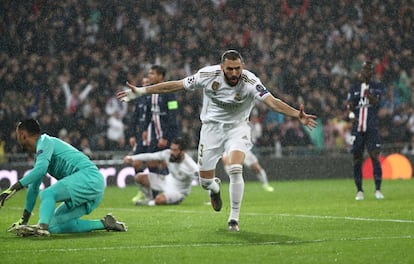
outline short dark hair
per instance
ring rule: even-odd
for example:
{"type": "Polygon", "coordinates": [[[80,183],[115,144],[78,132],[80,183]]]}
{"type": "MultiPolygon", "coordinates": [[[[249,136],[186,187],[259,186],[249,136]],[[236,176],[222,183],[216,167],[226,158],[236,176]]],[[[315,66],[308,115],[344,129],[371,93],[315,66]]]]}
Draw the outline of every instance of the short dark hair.
{"type": "Polygon", "coordinates": [[[236,50],[228,50],[224,52],[221,57],[221,63],[224,63],[225,59],[234,60],[240,59],[242,63],[244,62],[243,59],[242,55],[236,50]]]}
{"type": "Polygon", "coordinates": [[[176,137],[178,138],[173,139],[171,143],[174,144],[178,145],[180,149],[181,151],[182,149],[182,151],[187,149],[187,145],[186,141],[182,138],[180,137],[176,137]]]}
{"type": "Polygon", "coordinates": [[[151,65],[151,70],[153,70],[157,72],[157,73],[162,75],[164,78],[166,75],[166,68],[160,65],[153,65],[152,67],[151,65]]]}
{"type": "Polygon", "coordinates": [[[32,118],[28,119],[26,119],[18,123],[17,128],[20,130],[25,130],[30,134],[28,135],[33,135],[40,134],[41,130],[40,125],[38,121],[32,118]]]}

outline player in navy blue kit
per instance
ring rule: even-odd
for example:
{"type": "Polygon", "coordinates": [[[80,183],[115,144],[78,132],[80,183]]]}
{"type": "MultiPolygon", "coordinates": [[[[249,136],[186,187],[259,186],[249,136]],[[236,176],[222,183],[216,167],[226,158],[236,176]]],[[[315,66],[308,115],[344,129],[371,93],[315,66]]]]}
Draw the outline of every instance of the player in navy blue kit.
{"type": "MultiPolygon", "coordinates": [[[[149,138],[150,139],[149,152],[154,152],[163,150],[169,148],[170,144],[178,135],[177,111],[178,107],[177,99],[175,94],[152,94],[150,97],[150,104],[149,108],[150,112],[149,119],[150,123],[149,138]]],[[[166,74],[165,68],[159,65],[153,65],[148,75],[151,85],[163,82],[166,74]]]]}
{"type": "MultiPolygon", "coordinates": [[[[178,128],[177,117],[178,103],[175,94],[152,94],[137,99],[138,127],[139,135],[136,136],[137,144],[137,148],[134,154],[138,154],[147,152],[152,153],[164,150],[169,148],[172,140],[178,137],[178,128]],[[143,140],[140,142],[137,140],[143,140]]],[[[164,81],[166,73],[166,69],[162,66],[158,65],[152,65],[148,74],[148,82],[144,86],[156,84],[164,81]]],[[[167,175],[168,173],[168,167],[161,161],[156,160],[152,161],[146,161],[147,169],[152,173],[167,175]]],[[[144,197],[143,193],[140,191],[132,198],[132,202],[136,204],[143,201],[144,197]]],[[[138,169],[136,173],[140,172],[138,169]]]]}
{"type": "Polygon", "coordinates": [[[385,88],[382,83],[373,81],[372,78],[374,72],[372,63],[366,60],[358,76],[358,81],[350,87],[347,98],[349,113],[349,118],[353,121],[352,130],[352,136],[353,144],[352,148],[353,158],[353,171],[355,184],[357,189],[356,200],[364,200],[364,192],[362,186],[362,168],[364,149],[366,147],[373,164],[373,168],[375,184],[375,199],[383,199],[384,197],[381,192],[382,172],[379,156],[381,147],[378,125],[378,113],[381,96],[385,88]]]}
{"type": "MultiPolygon", "coordinates": [[[[130,145],[133,147],[132,153],[135,154],[146,153],[148,150],[149,143],[147,139],[147,127],[143,127],[146,121],[148,110],[148,104],[150,96],[141,97],[136,100],[135,105],[134,111],[132,117],[132,122],[130,126],[130,134],[131,136],[129,140],[130,145]]],[[[143,167],[141,162],[133,163],[136,173],[143,171],[143,167]]],[[[148,76],[142,79],[142,86],[146,86],[150,84],[148,76]]]]}

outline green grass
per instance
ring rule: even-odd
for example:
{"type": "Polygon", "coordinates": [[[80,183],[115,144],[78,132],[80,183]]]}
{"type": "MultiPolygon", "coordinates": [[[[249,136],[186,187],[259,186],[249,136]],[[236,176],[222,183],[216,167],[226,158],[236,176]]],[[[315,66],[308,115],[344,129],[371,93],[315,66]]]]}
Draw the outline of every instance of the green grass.
{"type": "MultiPolygon", "coordinates": [[[[393,263],[414,263],[414,184],[412,180],[383,181],[384,200],[375,200],[373,194],[373,181],[364,181],[366,199],[362,201],[354,201],[355,189],[351,179],[341,180],[316,180],[271,182],[275,189],[274,193],[264,193],[258,182],[247,182],[240,221],[241,232],[237,233],[230,233],[225,229],[229,211],[228,186],[225,182],[222,186],[223,210],[218,213],[213,211],[210,206],[205,204],[209,200],[207,192],[195,186],[190,196],[180,206],[148,207],[137,207],[130,204],[130,199],[136,194],[136,189],[133,185],[123,189],[112,187],[107,188],[104,200],[100,207],[86,218],[92,219],[99,218],[111,211],[117,218],[128,223],[129,229],[126,233],[107,232],[103,231],[80,234],[68,234],[54,235],[49,238],[22,238],[6,232],[0,232],[0,263],[204,263],[393,263]]],[[[20,217],[24,200],[24,191],[11,198],[0,212],[0,230],[4,230],[20,217]]],[[[35,223],[37,219],[37,214],[31,218],[31,223],[35,223]]]]}

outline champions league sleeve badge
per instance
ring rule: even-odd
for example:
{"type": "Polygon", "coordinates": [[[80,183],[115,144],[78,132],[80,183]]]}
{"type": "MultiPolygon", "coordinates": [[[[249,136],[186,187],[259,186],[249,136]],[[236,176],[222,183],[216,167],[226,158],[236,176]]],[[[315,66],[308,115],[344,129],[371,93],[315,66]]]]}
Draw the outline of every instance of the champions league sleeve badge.
{"type": "Polygon", "coordinates": [[[189,77],[186,79],[186,81],[188,86],[190,86],[194,84],[195,82],[195,76],[193,75],[189,77]]]}
{"type": "Polygon", "coordinates": [[[260,94],[260,96],[262,96],[268,93],[268,91],[263,85],[259,84],[256,85],[256,89],[260,94]]]}

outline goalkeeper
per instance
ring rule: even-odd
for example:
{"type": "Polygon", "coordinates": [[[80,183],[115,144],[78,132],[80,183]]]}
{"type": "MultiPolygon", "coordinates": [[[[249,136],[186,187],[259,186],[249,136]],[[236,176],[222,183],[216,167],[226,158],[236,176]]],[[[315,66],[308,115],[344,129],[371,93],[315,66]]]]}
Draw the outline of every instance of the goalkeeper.
{"type": "Polygon", "coordinates": [[[17,141],[27,151],[36,155],[33,169],[21,179],[0,195],[0,207],[16,192],[27,186],[26,203],[22,218],[11,226],[8,230],[20,236],[48,236],[52,233],[69,233],[86,232],[96,230],[119,231],[127,231],[125,223],[119,222],[110,214],[99,220],[82,220],[81,217],[90,213],[99,205],[103,197],[105,185],[103,177],[94,163],[85,155],[72,146],[57,138],[40,133],[40,124],[35,119],[27,119],[18,124],[16,130],[17,141]],[[40,194],[39,221],[37,225],[27,225],[39,193],[39,189],[44,177],[48,173],[58,181],[43,190],[40,194]],[[56,202],[61,204],[56,208],[56,202]]]}

